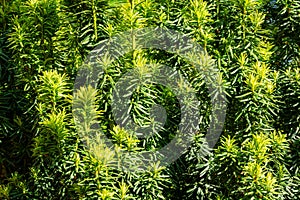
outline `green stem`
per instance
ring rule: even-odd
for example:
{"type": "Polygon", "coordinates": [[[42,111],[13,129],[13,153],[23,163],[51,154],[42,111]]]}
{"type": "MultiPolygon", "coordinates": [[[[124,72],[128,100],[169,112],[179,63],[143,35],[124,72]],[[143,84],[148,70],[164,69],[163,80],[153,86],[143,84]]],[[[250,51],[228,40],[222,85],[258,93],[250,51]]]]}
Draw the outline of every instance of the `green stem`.
{"type": "Polygon", "coordinates": [[[97,29],[97,19],[95,6],[95,2],[96,1],[92,0],[92,6],[93,18],[93,22],[94,30],[95,40],[97,40],[97,34],[98,36],[97,29]]]}

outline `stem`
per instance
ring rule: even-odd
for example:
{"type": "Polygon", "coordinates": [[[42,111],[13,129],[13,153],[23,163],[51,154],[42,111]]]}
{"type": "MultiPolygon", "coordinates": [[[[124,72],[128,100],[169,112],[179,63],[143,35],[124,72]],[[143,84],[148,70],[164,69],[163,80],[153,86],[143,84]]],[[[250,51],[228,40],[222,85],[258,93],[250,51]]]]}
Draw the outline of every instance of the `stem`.
{"type": "Polygon", "coordinates": [[[96,1],[92,0],[92,6],[93,18],[93,22],[94,30],[95,40],[97,40],[97,34],[98,36],[97,29],[97,19],[95,7],[95,2],[96,1]]]}
{"type": "MultiPolygon", "coordinates": [[[[136,47],[135,39],[134,30],[133,31],[134,27],[134,24],[133,23],[135,22],[131,21],[131,29],[132,43],[132,49],[134,50],[136,47]]],[[[134,0],[129,0],[131,5],[131,16],[133,16],[134,10],[134,4],[135,4],[134,0]]],[[[132,21],[132,18],[131,19],[132,21]]]]}

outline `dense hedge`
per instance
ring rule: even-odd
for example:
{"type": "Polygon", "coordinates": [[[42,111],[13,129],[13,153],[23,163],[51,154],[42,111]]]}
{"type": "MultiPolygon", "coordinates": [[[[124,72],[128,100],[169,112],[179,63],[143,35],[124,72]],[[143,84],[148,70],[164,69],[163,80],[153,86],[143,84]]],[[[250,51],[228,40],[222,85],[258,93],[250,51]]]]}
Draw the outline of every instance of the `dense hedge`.
{"type": "Polygon", "coordinates": [[[0,199],[201,199],[300,199],[300,34],[300,0],[189,0],[136,0],[124,1],[88,0],[1,0],[0,11],[0,199]],[[106,68],[100,79],[98,90],[83,87],[78,93],[78,103],[85,104],[91,121],[99,122],[104,132],[118,148],[136,152],[145,150],[153,151],[165,145],[176,133],[180,112],[175,95],[167,88],[156,85],[143,85],[132,97],[131,115],[137,124],[149,124],[152,120],[148,110],[156,103],[164,106],[169,117],[163,130],[141,142],[134,133],[115,124],[111,112],[110,105],[114,85],[127,70],[136,69],[143,75],[143,64],[154,62],[167,64],[184,73],[193,86],[201,103],[201,120],[199,133],[194,135],[192,144],[178,160],[167,167],[161,166],[159,162],[153,162],[145,171],[131,172],[116,169],[110,165],[112,150],[102,145],[87,150],[79,134],[90,130],[85,127],[76,127],[72,113],[72,93],[76,76],[88,53],[102,41],[122,31],[150,26],[167,28],[182,32],[197,41],[209,55],[207,62],[219,68],[218,81],[226,93],[227,108],[226,119],[220,140],[208,155],[198,152],[208,149],[204,136],[210,120],[210,101],[202,75],[193,71],[192,67],[179,56],[156,50],[137,50],[127,54],[106,68]],[[88,104],[94,99],[98,105],[88,104]]]}

